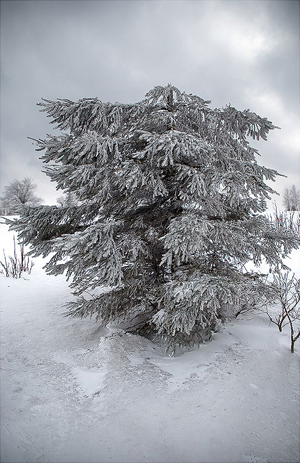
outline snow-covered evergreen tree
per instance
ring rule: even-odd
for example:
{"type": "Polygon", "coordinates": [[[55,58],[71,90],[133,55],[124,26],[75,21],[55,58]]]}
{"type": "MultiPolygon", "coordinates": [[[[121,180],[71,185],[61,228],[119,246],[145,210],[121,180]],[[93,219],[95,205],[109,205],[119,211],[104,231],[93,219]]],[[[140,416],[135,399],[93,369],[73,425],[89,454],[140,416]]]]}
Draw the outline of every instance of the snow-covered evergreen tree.
{"type": "Polygon", "coordinates": [[[66,194],[75,193],[79,204],[70,207],[44,206],[28,209],[12,226],[32,248],[32,255],[52,256],[46,266],[48,274],[65,273],[78,300],[69,304],[70,315],[83,317],[95,315],[104,324],[123,321],[128,330],[144,334],[150,331],[160,334],[170,342],[184,345],[197,343],[209,336],[219,323],[228,308],[253,303],[264,294],[265,287],[258,275],[242,270],[249,260],[258,266],[264,258],[270,267],[279,265],[282,258],[299,245],[299,241],[291,231],[276,228],[263,213],[266,209],[266,200],[274,192],[265,181],[274,180],[279,173],[256,163],[257,150],[250,146],[248,138],[267,140],[267,133],[276,126],[249,110],[239,111],[230,105],[222,109],[211,109],[203,98],[183,93],[170,84],[164,87],[157,86],[146,94],[145,99],[135,104],[103,103],[96,98],[84,99],[74,102],[68,100],[44,101],[39,104],[62,134],[37,140],[38,150],[45,151],[41,159],[47,164],[45,172],[66,194]]]}

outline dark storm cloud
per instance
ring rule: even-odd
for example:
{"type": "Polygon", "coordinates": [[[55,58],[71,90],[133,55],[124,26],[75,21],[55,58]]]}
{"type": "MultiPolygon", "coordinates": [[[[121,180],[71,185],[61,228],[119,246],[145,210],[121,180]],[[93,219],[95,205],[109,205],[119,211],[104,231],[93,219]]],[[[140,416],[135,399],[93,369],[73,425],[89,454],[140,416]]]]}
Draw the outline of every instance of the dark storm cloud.
{"type": "Polygon", "coordinates": [[[298,135],[299,113],[299,1],[189,1],[125,1],[1,1],[1,187],[13,179],[32,175],[40,187],[40,194],[53,201],[59,195],[41,172],[42,165],[28,137],[42,138],[53,130],[44,114],[39,112],[36,104],[42,97],[51,99],[62,98],[77,99],[96,96],[103,101],[131,102],[141,100],[149,89],[156,85],[165,85],[170,82],[184,91],[212,100],[211,107],[222,107],[229,103],[240,109],[249,108],[282,127],[280,131],[272,133],[269,142],[258,146],[262,153],[261,163],[279,170],[289,176],[288,180],[278,180],[279,190],[299,181],[299,139],[298,135]]]}

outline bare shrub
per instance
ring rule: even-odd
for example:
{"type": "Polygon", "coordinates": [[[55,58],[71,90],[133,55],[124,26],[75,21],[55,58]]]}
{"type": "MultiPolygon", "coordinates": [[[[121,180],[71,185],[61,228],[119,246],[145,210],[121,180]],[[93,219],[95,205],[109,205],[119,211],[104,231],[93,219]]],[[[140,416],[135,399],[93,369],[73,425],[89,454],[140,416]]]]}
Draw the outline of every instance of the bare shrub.
{"type": "Polygon", "coordinates": [[[0,264],[2,268],[1,273],[4,273],[6,277],[21,278],[23,272],[30,274],[34,265],[33,261],[25,254],[25,248],[24,243],[19,243],[19,250],[20,256],[18,256],[16,241],[15,236],[13,236],[13,245],[14,247],[13,256],[8,256],[7,259],[5,251],[3,248],[3,261],[0,261],[0,264]]]}
{"type": "Polygon", "coordinates": [[[282,228],[290,230],[294,232],[300,236],[300,212],[298,211],[279,211],[276,204],[274,204],[274,213],[269,216],[270,221],[275,224],[278,229],[282,228]]]}

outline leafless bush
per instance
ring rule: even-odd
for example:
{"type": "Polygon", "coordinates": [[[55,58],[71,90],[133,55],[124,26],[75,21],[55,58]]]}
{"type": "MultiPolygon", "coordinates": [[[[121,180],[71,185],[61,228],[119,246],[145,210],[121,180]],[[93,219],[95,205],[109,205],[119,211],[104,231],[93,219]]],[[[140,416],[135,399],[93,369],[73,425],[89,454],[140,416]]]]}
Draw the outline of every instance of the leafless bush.
{"type": "Polygon", "coordinates": [[[34,265],[33,261],[25,254],[25,247],[23,243],[19,243],[19,250],[20,256],[18,256],[15,236],[13,236],[13,241],[14,249],[13,256],[8,256],[7,259],[5,251],[3,248],[3,261],[0,261],[0,264],[2,268],[1,273],[4,273],[6,277],[21,278],[23,272],[30,274],[34,265]]]}

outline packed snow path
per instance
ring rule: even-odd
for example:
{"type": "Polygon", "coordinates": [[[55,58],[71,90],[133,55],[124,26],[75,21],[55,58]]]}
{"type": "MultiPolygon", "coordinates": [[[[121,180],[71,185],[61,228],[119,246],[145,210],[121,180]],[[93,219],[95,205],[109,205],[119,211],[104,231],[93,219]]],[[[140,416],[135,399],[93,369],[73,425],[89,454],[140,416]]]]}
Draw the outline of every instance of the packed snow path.
{"type": "MultiPolygon", "coordinates": [[[[1,307],[1,462],[129,462],[289,462],[299,462],[299,358],[300,344],[296,344],[296,354],[289,353],[289,332],[281,333],[263,316],[248,315],[229,324],[209,343],[175,358],[168,358],[159,347],[141,337],[125,334],[121,331],[101,328],[95,321],[63,318],[64,304],[72,297],[64,277],[48,277],[42,271],[43,259],[36,259],[32,274],[17,280],[0,275],[1,307]]],[[[1,224],[1,243],[13,235],[1,224]]]]}

